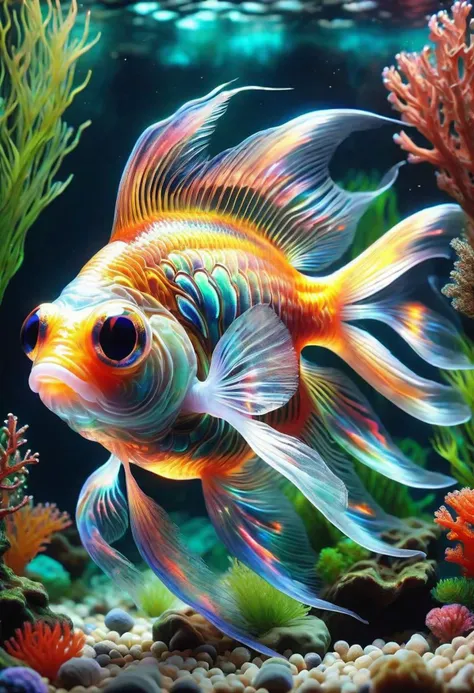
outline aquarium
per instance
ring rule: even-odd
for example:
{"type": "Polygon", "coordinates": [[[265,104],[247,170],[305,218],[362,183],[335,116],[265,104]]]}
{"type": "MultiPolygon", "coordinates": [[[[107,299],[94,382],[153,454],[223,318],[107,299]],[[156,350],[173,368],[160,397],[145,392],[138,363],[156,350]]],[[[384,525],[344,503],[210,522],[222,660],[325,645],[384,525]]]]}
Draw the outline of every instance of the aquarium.
{"type": "Polygon", "coordinates": [[[0,431],[0,693],[228,693],[474,691],[474,190],[474,83],[473,12],[470,3],[409,0],[0,0],[0,398],[3,426],[0,431]]]}

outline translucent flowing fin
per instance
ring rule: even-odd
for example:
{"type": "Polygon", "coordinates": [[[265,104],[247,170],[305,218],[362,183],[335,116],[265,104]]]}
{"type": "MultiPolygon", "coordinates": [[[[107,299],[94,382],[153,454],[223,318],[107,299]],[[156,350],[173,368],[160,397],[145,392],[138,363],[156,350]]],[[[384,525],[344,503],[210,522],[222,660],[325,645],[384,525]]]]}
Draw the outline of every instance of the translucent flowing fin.
{"type": "MultiPolygon", "coordinates": [[[[240,387],[241,401],[233,400],[232,406],[227,405],[225,396],[218,400],[215,396],[216,383],[213,379],[202,382],[197,381],[191,388],[185,403],[189,410],[201,413],[207,413],[227,421],[241,434],[255,454],[294,484],[308,499],[319,510],[345,534],[372,551],[389,555],[413,555],[413,552],[402,551],[388,545],[354,522],[347,510],[347,491],[344,484],[328,467],[318,453],[296,438],[279,432],[262,422],[252,419],[246,414],[242,413],[245,403],[245,390],[240,387]]],[[[239,341],[233,339],[234,334],[230,327],[221,338],[218,354],[227,352],[227,345],[230,341],[237,354],[240,354],[239,341]]],[[[266,359],[273,363],[272,344],[261,360],[260,367],[264,373],[266,359]]],[[[287,390],[276,381],[274,385],[276,397],[287,390]]],[[[274,349],[281,354],[282,345],[275,344],[274,349]]],[[[266,391],[262,388],[262,402],[266,403],[266,391]]],[[[246,377],[246,371],[242,368],[242,377],[246,377]]],[[[234,392],[234,385],[230,384],[230,392],[234,392]]],[[[255,394],[256,398],[260,390],[256,389],[255,394]]],[[[224,380],[220,386],[225,387],[224,380]]]]}
{"type": "Polygon", "coordinates": [[[234,474],[218,477],[213,475],[203,478],[203,488],[208,511],[218,534],[231,553],[281,591],[302,602],[317,608],[345,613],[359,618],[356,614],[317,597],[319,583],[315,571],[317,557],[310,546],[304,526],[293,506],[281,490],[281,477],[260,460],[254,459],[245,464],[243,468],[234,474]]]}
{"type": "Polygon", "coordinates": [[[366,331],[351,325],[343,325],[343,337],[336,352],[360,375],[377,390],[407,413],[427,423],[443,426],[457,425],[470,419],[471,413],[469,408],[458,391],[451,387],[423,378],[412,371],[401,362],[383,345],[366,331]]]}
{"type": "Polygon", "coordinates": [[[390,326],[408,343],[419,356],[432,365],[441,369],[456,370],[473,368],[473,365],[462,349],[462,340],[459,333],[450,321],[418,301],[408,301],[398,302],[396,298],[359,305],[352,305],[343,311],[343,319],[348,321],[359,320],[377,320],[390,326]]]}
{"type": "Polygon", "coordinates": [[[228,83],[218,87],[204,97],[186,103],[170,117],[154,124],[145,130],[137,142],[127,163],[120,183],[116,206],[114,223],[111,241],[127,239],[135,235],[137,228],[167,212],[186,209],[184,184],[188,185],[207,158],[207,145],[218,119],[225,111],[231,96],[246,90],[277,91],[281,89],[249,86],[226,90],[228,83]]]}
{"type": "Polygon", "coordinates": [[[331,275],[328,280],[340,287],[340,296],[346,307],[368,298],[387,287],[411,268],[428,259],[438,257],[450,257],[450,240],[460,235],[465,225],[465,215],[459,206],[454,204],[445,204],[425,209],[403,220],[351,262],[331,275]]]}
{"type": "Polygon", "coordinates": [[[76,521],[81,540],[92,559],[117,586],[126,592],[138,603],[138,594],[145,585],[141,572],[121,553],[112,548],[111,544],[121,538],[128,528],[128,514],[126,501],[119,487],[120,460],[112,455],[107,462],[99,468],[87,479],[80,493],[76,513],[76,521]]]}
{"type": "Polygon", "coordinates": [[[349,264],[325,279],[341,303],[339,336],[326,345],[338,354],[371,385],[404,411],[425,422],[438,425],[456,425],[470,419],[470,411],[459,393],[451,387],[420,377],[403,364],[384,346],[365,330],[347,323],[347,321],[371,317],[380,318],[392,325],[426,361],[445,367],[466,367],[465,359],[455,350],[456,335],[446,321],[424,307],[421,314],[416,304],[411,304],[411,314],[403,313],[403,303],[398,309],[396,297],[390,299],[391,308],[384,314],[371,304],[357,304],[385,289],[408,270],[420,263],[433,257],[449,257],[449,239],[461,233],[465,216],[457,205],[448,204],[430,208],[411,216],[400,223],[349,264]],[[439,340],[433,332],[440,329],[439,340]]]}
{"type": "MultiPolygon", "coordinates": [[[[349,378],[339,371],[329,368],[318,367],[305,359],[301,360],[301,376],[307,387],[314,405],[315,417],[321,419],[324,426],[339,445],[351,455],[372,469],[396,481],[413,487],[424,488],[442,488],[457,483],[451,477],[424,469],[414,463],[401,452],[393,442],[367,400],[349,378]]],[[[332,468],[339,477],[341,470],[332,468]]]]}
{"type": "Polygon", "coordinates": [[[225,111],[230,97],[242,91],[261,87],[244,87],[227,90],[223,84],[205,97],[186,103],[173,116],[148,128],[139,139],[126,166],[119,189],[112,240],[130,240],[147,224],[169,213],[217,214],[251,228],[280,248],[295,267],[304,271],[321,270],[343,254],[352,241],[358,220],[371,202],[395,181],[399,166],[392,168],[382,180],[378,190],[351,194],[336,185],[329,175],[328,165],[337,146],[354,131],[367,129],[397,121],[356,110],[331,110],[311,112],[280,126],[257,133],[234,148],[207,160],[207,143],[217,120],[225,111]]]}
{"type": "Polygon", "coordinates": [[[354,517],[348,505],[347,490],[344,484],[330,469],[317,452],[295,438],[276,431],[262,422],[253,420],[242,415],[232,413],[229,417],[223,417],[238,430],[255,453],[268,464],[279,472],[298,488],[301,492],[322,514],[348,537],[373,552],[392,556],[403,557],[419,556],[420,552],[396,548],[386,543],[354,517]]]}
{"type": "Polygon", "coordinates": [[[289,332],[284,324],[269,306],[256,305],[235,319],[225,332],[225,338],[221,339],[214,350],[206,384],[207,393],[214,401],[216,407],[227,407],[246,414],[264,414],[285,405],[298,388],[298,363],[289,332]]]}
{"type": "Polygon", "coordinates": [[[130,508],[131,526],[134,539],[142,557],[161,581],[177,596],[184,602],[198,610],[214,625],[229,636],[258,651],[271,656],[278,656],[275,652],[260,643],[249,633],[235,602],[232,594],[199,557],[192,554],[180,536],[178,528],[171,521],[166,512],[141,490],[133,477],[128,464],[126,467],[127,490],[130,508]]]}

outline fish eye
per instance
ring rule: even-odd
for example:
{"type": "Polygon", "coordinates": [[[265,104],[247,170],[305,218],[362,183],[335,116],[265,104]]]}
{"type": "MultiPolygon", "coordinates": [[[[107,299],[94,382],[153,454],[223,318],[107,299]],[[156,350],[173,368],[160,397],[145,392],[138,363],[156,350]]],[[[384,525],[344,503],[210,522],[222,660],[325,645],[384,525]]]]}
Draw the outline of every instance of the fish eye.
{"type": "Polygon", "coordinates": [[[96,323],[93,332],[93,343],[99,358],[109,365],[123,367],[135,364],[145,352],[148,341],[148,336],[145,324],[140,316],[136,313],[123,308],[120,313],[102,316],[96,323]]]}
{"type": "Polygon", "coordinates": [[[41,323],[38,309],[31,312],[24,322],[21,329],[20,336],[22,347],[26,355],[32,360],[34,360],[37,346],[39,340],[41,323]]]}

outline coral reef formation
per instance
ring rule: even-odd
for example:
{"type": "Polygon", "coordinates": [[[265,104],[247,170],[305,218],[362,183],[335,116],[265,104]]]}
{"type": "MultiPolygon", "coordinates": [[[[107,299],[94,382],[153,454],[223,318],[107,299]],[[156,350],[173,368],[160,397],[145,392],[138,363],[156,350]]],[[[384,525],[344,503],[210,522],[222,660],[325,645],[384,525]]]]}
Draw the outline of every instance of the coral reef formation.
{"type": "Polygon", "coordinates": [[[458,636],[463,635],[474,628],[474,615],[465,606],[458,604],[451,604],[438,608],[434,608],[427,614],[426,621],[426,625],[437,639],[443,642],[449,642],[458,636]]]}
{"type": "Polygon", "coordinates": [[[42,676],[54,680],[62,664],[72,658],[80,655],[85,643],[85,635],[81,631],[75,632],[68,625],[56,623],[53,628],[41,621],[39,621],[33,625],[29,622],[25,623],[22,629],[17,629],[14,636],[5,642],[5,647],[8,653],[17,659],[25,662],[42,676]]]}
{"type": "Polygon", "coordinates": [[[449,507],[443,506],[435,512],[435,522],[448,531],[448,540],[460,542],[453,548],[447,548],[445,555],[446,560],[457,564],[461,567],[463,575],[470,578],[474,577],[474,533],[473,529],[474,513],[474,489],[465,488],[448,493],[445,498],[445,503],[449,507]],[[458,515],[454,518],[448,507],[458,515]]]}
{"type": "Polygon", "coordinates": [[[21,512],[31,503],[31,499],[24,491],[27,475],[27,465],[38,463],[38,454],[28,451],[22,457],[20,449],[26,442],[24,437],[27,427],[18,428],[16,417],[10,414],[5,422],[0,443],[0,488],[1,492],[0,543],[0,642],[13,635],[14,630],[26,622],[33,622],[39,618],[52,625],[59,621],[68,624],[68,620],[53,613],[48,607],[48,596],[44,587],[39,583],[17,575],[4,563],[3,558],[10,546],[4,527],[4,522],[14,518],[17,513],[21,512]]]}
{"type": "Polygon", "coordinates": [[[459,256],[452,278],[454,283],[445,289],[445,293],[453,298],[455,307],[470,316],[474,316],[474,286],[471,279],[474,274],[474,255],[471,247],[474,241],[474,150],[472,109],[474,101],[474,46],[470,40],[469,21],[471,6],[468,2],[454,2],[450,14],[444,10],[432,16],[428,23],[430,32],[429,37],[435,47],[426,46],[420,53],[400,53],[397,57],[397,67],[385,68],[383,74],[384,84],[390,93],[388,98],[394,109],[401,113],[402,120],[415,127],[431,144],[431,148],[419,145],[404,131],[395,138],[399,145],[408,153],[410,163],[428,162],[435,167],[438,186],[456,200],[464,209],[468,218],[468,241],[460,239],[453,244],[459,256]]]}
{"type": "Polygon", "coordinates": [[[10,280],[22,264],[26,234],[43,209],[65,190],[71,179],[70,175],[63,183],[54,179],[66,156],[78,145],[82,132],[89,122],[83,123],[76,131],[63,120],[63,115],[74,99],[89,84],[90,72],[80,84],[74,80],[78,60],[98,41],[98,36],[89,41],[89,19],[88,14],[81,36],[74,36],[78,4],[73,0],[66,14],[59,2],[47,0],[45,17],[42,12],[42,1],[32,0],[21,4],[20,9],[12,8],[13,3],[1,0],[0,53],[2,68],[0,75],[0,90],[2,98],[0,114],[0,148],[2,155],[0,174],[0,303],[10,280]]]}

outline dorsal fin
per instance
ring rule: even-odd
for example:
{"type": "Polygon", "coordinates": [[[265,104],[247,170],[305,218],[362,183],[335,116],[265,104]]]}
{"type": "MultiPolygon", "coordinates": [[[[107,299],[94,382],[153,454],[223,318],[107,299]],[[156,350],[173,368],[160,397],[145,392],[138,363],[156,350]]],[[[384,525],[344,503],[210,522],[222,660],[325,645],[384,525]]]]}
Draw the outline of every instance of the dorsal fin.
{"type": "Polygon", "coordinates": [[[378,189],[370,192],[351,193],[340,188],[329,176],[328,164],[337,146],[352,132],[370,128],[393,120],[358,110],[331,110],[311,112],[282,125],[258,133],[210,160],[206,158],[207,143],[216,122],[232,96],[246,89],[261,89],[257,87],[246,87],[229,90],[219,87],[205,97],[185,104],[173,116],[148,128],[137,142],[124,172],[119,191],[112,240],[127,239],[135,235],[136,229],[169,213],[219,213],[230,219],[246,222],[280,248],[294,267],[304,271],[321,270],[342,255],[352,241],[358,221],[372,200],[390,186],[396,178],[399,166],[393,167],[382,180],[378,189]]]}

